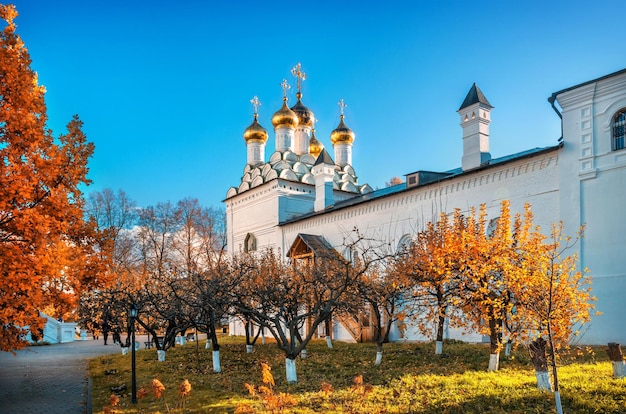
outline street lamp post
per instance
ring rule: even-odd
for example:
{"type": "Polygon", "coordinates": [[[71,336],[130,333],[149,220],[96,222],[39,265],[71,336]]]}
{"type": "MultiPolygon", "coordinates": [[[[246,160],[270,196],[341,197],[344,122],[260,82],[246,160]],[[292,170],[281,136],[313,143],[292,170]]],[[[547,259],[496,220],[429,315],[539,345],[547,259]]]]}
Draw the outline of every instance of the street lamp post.
{"type": "Polygon", "coordinates": [[[132,364],[132,398],[131,402],[135,404],[137,403],[136,380],[136,373],[135,336],[135,320],[138,314],[138,310],[137,305],[133,303],[130,308],[131,324],[131,330],[132,364]]]}

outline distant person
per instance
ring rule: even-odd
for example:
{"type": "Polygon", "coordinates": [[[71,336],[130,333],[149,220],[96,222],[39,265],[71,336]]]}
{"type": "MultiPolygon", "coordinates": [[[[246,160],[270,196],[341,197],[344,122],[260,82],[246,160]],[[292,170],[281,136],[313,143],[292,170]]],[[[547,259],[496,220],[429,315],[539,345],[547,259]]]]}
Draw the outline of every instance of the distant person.
{"type": "Polygon", "coordinates": [[[110,328],[108,322],[106,321],[105,320],[102,324],[102,332],[104,341],[104,345],[107,345],[108,336],[110,328]]]}
{"type": "Polygon", "coordinates": [[[113,340],[114,344],[120,344],[121,346],[121,334],[119,329],[115,329],[113,332],[113,340]]]}

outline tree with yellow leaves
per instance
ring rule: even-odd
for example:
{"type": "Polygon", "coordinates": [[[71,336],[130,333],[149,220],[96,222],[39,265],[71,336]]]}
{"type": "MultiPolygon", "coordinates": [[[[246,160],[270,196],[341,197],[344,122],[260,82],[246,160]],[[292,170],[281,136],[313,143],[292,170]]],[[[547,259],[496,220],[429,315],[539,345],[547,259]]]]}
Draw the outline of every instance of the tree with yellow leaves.
{"type": "MultiPolygon", "coordinates": [[[[507,332],[511,338],[527,344],[540,338],[546,339],[553,358],[552,365],[556,376],[556,352],[570,342],[577,326],[589,321],[594,299],[591,295],[591,280],[584,272],[577,269],[577,256],[564,254],[573,246],[574,240],[562,234],[563,223],[553,224],[549,238],[542,234],[539,227],[534,226],[530,205],[526,204],[524,215],[517,214],[512,223],[509,202],[503,200],[499,217],[487,225],[486,206],[481,206],[477,216],[473,209],[463,230],[463,253],[458,264],[463,283],[463,294],[462,309],[470,320],[472,329],[490,337],[491,353],[489,370],[497,370],[503,334],[506,326],[516,328],[507,332]]],[[[559,386],[555,377],[555,390],[559,386]]]]}
{"type": "Polygon", "coordinates": [[[89,184],[87,162],[94,148],[82,132],[82,123],[76,116],[69,122],[67,134],[54,138],[46,125],[45,87],[39,85],[37,75],[31,68],[31,59],[23,42],[17,34],[14,20],[18,14],[13,5],[0,5],[0,18],[6,23],[0,35],[0,266],[3,282],[0,286],[0,350],[12,350],[24,346],[29,326],[32,333],[42,330],[44,321],[38,314],[42,308],[54,309],[56,317],[63,317],[75,307],[76,295],[86,288],[100,283],[99,258],[93,251],[94,237],[93,227],[84,222],[82,185],[89,184]]]}
{"type": "Polygon", "coordinates": [[[444,330],[446,322],[452,326],[462,326],[465,321],[459,312],[458,304],[460,295],[459,262],[462,249],[460,236],[465,228],[464,218],[458,209],[453,214],[452,219],[445,213],[440,214],[439,219],[436,223],[429,222],[424,230],[418,233],[414,240],[399,253],[393,267],[395,273],[403,274],[408,279],[407,283],[411,288],[412,297],[409,306],[412,310],[412,318],[422,334],[430,337],[434,334],[436,342],[436,354],[442,354],[444,330]]]}
{"type": "Polygon", "coordinates": [[[459,257],[458,267],[462,281],[462,293],[461,308],[468,319],[473,330],[490,337],[490,353],[489,370],[498,370],[499,358],[502,347],[503,327],[513,308],[512,298],[514,294],[511,288],[510,281],[519,270],[519,265],[516,257],[515,240],[512,229],[509,201],[502,201],[500,216],[487,225],[486,205],[481,205],[478,214],[474,208],[467,218],[463,229],[459,229],[462,235],[462,253],[459,257]]]}
{"type": "MultiPolygon", "coordinates": [[[[553,382],[557,412],[562,412],[557,367],[557,355],[560,350],[567,347],[582,325],[589,322],[595,299],[591,293],[591,279],[586,269],[578,269],[578,258],[576,254],[566,255],[581,236],[582,232],[575,238],[563,235],[563,222],[552,224],[550,235],[546,237],[537,228],[531,231],[521,230],[518,239],[519,264],[520,270],[511,281],[512,289],[515,293],[515,304],[517,312],[511,316],[515,324],[521,327],[519,335],[523,341],[530,344],[530,349],[535,366],[539,388],[550,389],[545,352],[547,347],[550,353],[550,364],[552,368],[553,382]]],[[[526,205],[525,219],[520,227],[530,228],[532,221],[532,214],[529,205],[526,205]]]]}

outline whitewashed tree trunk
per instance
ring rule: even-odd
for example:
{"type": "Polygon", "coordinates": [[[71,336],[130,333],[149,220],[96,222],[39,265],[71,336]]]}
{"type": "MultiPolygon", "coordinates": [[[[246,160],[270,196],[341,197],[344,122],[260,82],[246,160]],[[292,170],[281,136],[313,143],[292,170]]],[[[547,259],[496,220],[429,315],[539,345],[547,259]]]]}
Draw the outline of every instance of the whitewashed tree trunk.
{"type": "Polygon", "coordinates": [[[508,357],[510,356],[511,352],[512,345],[511,342],[507,342],[505,348],[505,356],[508,357]]]}
{"type": "Polygon", "coordinates": [[[214,350],[212,353],[213,363],[213,371],[217,373],[220,373],[221,371],[220,350],[216,351],[214,350]]]}
{"type": "Polygon", "coordinates": [[[617,379],[622,378],[626,376],[626,368],[623,354],[619,343],[608,343],[608,347],[607,352],[610,359],[612,363],[613,373],[613,377],[617,379]]]}
{"type": "Polygon", "coordinates": [[[252,353],[253,351],[253,345],[246,345],[246,352],[248,353],[252,353]]]}
{"type": "Polygon", "coordinates": [[[306,354],[306,349],[303,349],[300,354],[301,358],[302,359],[306,359],[307,353],[306,354]]]}
{"type": "Polygon", "coordinates": [[[121,347],[121,351],[122,355],[127,355],[129,352],[129,347],[121,347]]]}
{"type": "Polygon", "coordinates": [[[436,341],[436,355],[440,355],[442,354],[443,346],[443,341],[436,341]]]}
{"type": "Polygon", "coordinates": [[[296,365],[296,361],[297,360],[293,359],[286,358],[285,363],[286,361],[286,374],[287,382],[290,383],[296,383],[297,381],[296,365]]]}
{"type": "Polygon", "coordinates": [[[537,381],[537,388],[540,390],[552,391],[552,387],[550,381],[549,372],[545,371],[535,371],[535,373],[537,381]]]}
{"type": "Polygon", "coordinates": [[[626,377],[626,362],[622,361],[612,361],[613,375],[615,379],[626,377]]]}
{"type": "Polygon", "coordinates": [[[377,351],[376,356],[375,365],[379,366],[380,365],[382,361],[383,353],[382,351],[377,351]]]}
{"type": "Polygon", "coordinates": [[[211,349],[211,342],[208,338],[205,345],[205,349],[211,349]]]}
{"type": "Polygon", "coordinates": [[[330,349],[334,348],[333,347],[332,340],[330,336],[328,335],[327,334],[326,339],[327,347],[330,349]]]}
{"type": "Polygon", "coordinates": [[[158,361],[160,362],[164,362],[166,357],[166,351],[164,350],[157,350],[158,361]]]}
{"type": "Polygon", "coordinates": [[[490,354],[489,364],[488,371],[497,371],[499,367],[499,353],[497,354],[490,354]]]}
{"type": "Polygon", "coordinates": [[[555,399],[557,411],[558,414],[563,414],[563,412],[560,395],[560,391],[556,391],[554,392],[555,396],[555,399]]]}
{"type": "Polygon", "coordinates": [[[261,332],[262,344],[265,345],[266,343],[266,338],[264,333],[264,329],[263,328],[261,332]]]}

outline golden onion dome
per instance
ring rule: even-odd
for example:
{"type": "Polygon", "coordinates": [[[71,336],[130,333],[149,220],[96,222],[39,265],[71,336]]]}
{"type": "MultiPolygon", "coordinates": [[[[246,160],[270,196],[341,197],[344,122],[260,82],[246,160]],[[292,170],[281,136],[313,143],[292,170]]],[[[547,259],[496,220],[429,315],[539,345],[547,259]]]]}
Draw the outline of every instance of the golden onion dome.
{"type": "Polygon", "coordinates": [[[268,138],[268,134],[266,130],[259,124],[257,118],[258,114],[254,113],[254,120],[252,124],[245,129],[243,136],[247,144],[248,143],[252,142],[261,143],[265,143],[268,138]]]}
{"type": "Polygon", "coordinates": [[[315,131],[313,128],[312,133],[312,134],[309,145],[309,152],[313,157],[317,158],[324,148],[324,146],[321,142],[316,139],[315,135],[315,131]]]}
{"type": "Polygon", "coordinates": [[[290,109],[297,115],[299,122],[299,126],[304,126],[313,127],[314,119],[314,115],[312,111],[302,104],[301,99],[302,95],[301,92],[297,92],[296,96],[297,98],[297,103],[290,109]]]}
{"type": "Polygon", "coordinates": [[[355,136],[354,132],[344,124],[344,115],[340,115],[340,122],[336,129],[331,132],[330,139],[332,144],[334,145],[338,143],[347,143],[351,144],[354,142],[355,136]]]}
{"type": "Polygon", "coordinates": [[[297,127],[298,123],[298,117],[296,113],[287,106],[287,99],[285,96],[283,99],[283,104],[280,110],[275,113],[272,118],[272,123],[275,128],[284,127],[293,128],[297,127]]]}

